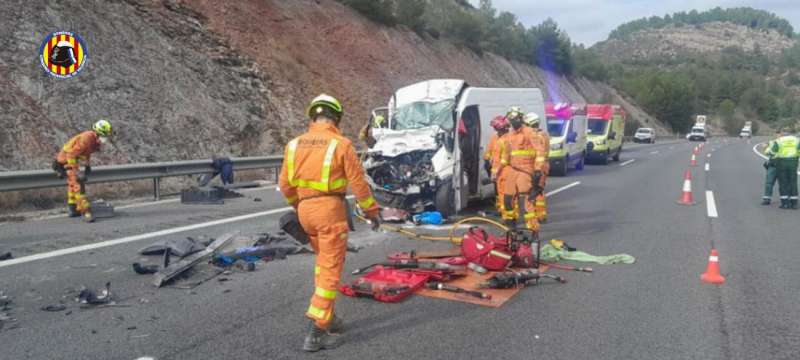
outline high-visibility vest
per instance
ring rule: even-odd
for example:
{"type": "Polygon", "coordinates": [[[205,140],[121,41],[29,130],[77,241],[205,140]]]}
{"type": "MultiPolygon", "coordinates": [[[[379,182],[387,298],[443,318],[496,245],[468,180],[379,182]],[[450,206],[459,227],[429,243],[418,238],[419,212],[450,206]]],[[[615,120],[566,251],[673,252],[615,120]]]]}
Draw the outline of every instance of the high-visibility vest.
{"type": "Polygon", "coordinates": [[[777,149],[776,158],[798,158],[798,147],[800,143],[800,139],[795,136],[788,135],[790,136],[784,136],[776,140],[777,149]]]}
{"type": "Polygon", "coordinates": [[[295,178],[295,156],[299,139],[294,139],[288,144],[287,163],[287,168],[288,178],[290,185],[295,187],[312,189],[323,192],[328,192],[345,188],[348,183],[346,178],[332,179],[330,177],[333,158],[338,143],[338,139],[331,139],[328,145],[323,162],[319,179],[303,179],[295,178]]]}

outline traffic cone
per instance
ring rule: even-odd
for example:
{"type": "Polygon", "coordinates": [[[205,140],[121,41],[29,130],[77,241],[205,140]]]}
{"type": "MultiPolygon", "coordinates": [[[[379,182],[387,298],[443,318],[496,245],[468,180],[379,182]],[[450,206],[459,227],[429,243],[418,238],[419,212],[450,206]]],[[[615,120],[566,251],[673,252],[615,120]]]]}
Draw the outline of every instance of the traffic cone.
{"type": "Polygon", "coordinates": [[[699,147],[697,146],[696,145],[693,149],[693,155],[695,155],[699,154],[699,147]]]}
{"type": "Polygon", "coordinates": [[[683,205],[694,205],[695,203],[693,199],[693,195],[692,191],[691,182],[692,179],[691,172],[687,170],[684,177],[684,181],[681,198],[677,202],[678,204],[683,205]]]}
{"type": "Polygon", "coordinates": [[[726,279],[720,274],[719,261],[718,254],[716,249],[712,249],[710,254],[706,271],[701,276],[701,281],[705,283],[714,284],[719,285],[724,284],[726,279]]]}
{"type": "Polygon", "coordinates": [[[690,164],[691,167],[695,167],[697,166],[697,162],[696,155],[694,154],[692,154],[690,164]]]}

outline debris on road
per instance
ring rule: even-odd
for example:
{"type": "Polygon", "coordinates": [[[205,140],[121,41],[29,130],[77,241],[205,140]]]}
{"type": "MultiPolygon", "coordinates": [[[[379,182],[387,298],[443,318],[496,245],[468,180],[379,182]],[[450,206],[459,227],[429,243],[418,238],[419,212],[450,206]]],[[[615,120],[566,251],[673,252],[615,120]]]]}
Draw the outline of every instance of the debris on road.
{"type": "Polygon", "coordinates": [[[91,202],[90,206],[90,210],[92,215],[95,219],[104,218],[112,218],[116,216],[115,212],[114,207],[110,204],[101,199],[91,202]]]}
{"type": "Polygon", "coordinates": [[[388,222],[401,223],[408,221],[411,219],[410,213],[405,210],[394,208],[390,208],[382,208],[380,214],[381,218],[384,222],[388,222]]]}
{"type": "Polygon", "coordinates": [[[41,308],[42,311],[53,312],[58,312],[66,310],[66,306],[63,304],[49,304],[51,305],[46,305],[42,307],[41,308]]]}
{"type": "Polygon", "coordinates": [[[561,260],[568,260],[582,262],[591,262],[604,265],[609,264],[631,264],[635,263],[635,258],[628,254],[618,254],[606,256],[595,256],[582,251],[569,251],[565,248],[558,248],[550,244],[545,244],[541,250],[541,260],[545,262],[557,262],[561,260]]]}
{"type": "Polygon", "coordinates": [[[191,187],[191,188],[182,190],[180,199],[182,204],[209,205],[220,205],[224,204],[224,194],[222,188],[214,187],[191,187]]]}
{"type": "Polygon", "coordinates": [[[158,266],[154,265],[143,265],[137,262],[138,263],[133,263],[133,268],[136,273],[141,275],[154,274],[159,271],[158,270],[158,266]]]}
{"type": "Polygon", "coordinates": [[[10,252],[6,252],[4,253],[0,253],[0,261],[8,260],[13,259],[12,253],[10,252]]]}
{"type": "Polygon", "coordinates": [[[76,300],[83,304],[96,305],[100,305],[113,304],[113,299],[112,294],[110,288],[111,283],[107,282],[104,289],[97,291],[92,290],[87,288],[83,288],[79,294],[76,300]]]}
{"type": "Polygon", "coordinates": [[[0,291],[0,331],[4,328],[6,323],[16,322],[16,319],[12,317],[11,311],[11,307],[12,301],[11,297],[7,295],[2,291],[0,291]]]}
{"type": "Polygon", "coordinates": [[[138,251],[142,255],[162,255],[165,251],[169,250],[170,254],[176,256],[183,258],[184,257],[202,250],[207,246],[190,237],[180,239],[171,239],[154,243],[138,251]]]}
{"type": "Polygon", "coordinates": [[[413,221],[416,225],[442,225],[444,221],[441,213],[435,211],[431,212],[423,212],[412,217],[413,221]]]}
{"type": "Polygon", "coordinates": [[[172,264],[168,267],[161,270],[154,275],[154,280],[153,282],[156,287],[160,287],[173,278],[203,261],[210,258],[219,250],[229,243],[232,239],[240,233],[237,231],[223,235],[216,240],[205,249],[201,251],[188,256],[176,263],[172,264]]]}

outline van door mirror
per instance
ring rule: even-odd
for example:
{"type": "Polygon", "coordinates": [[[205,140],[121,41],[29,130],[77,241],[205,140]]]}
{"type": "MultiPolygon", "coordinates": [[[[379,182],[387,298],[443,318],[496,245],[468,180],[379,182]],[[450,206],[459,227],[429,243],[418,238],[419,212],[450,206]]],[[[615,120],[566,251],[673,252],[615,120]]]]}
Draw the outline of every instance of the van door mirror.
{"type": "Polygon", "coordinates": [[[612,131],[609,136],[609,139],[614,140],[616,140],[617,134],[615,131],[612,131]]]}
{"type": "Polygon", "coordinates": [[[576,132],[570,132],[567,137],[567,143],[575,143],[577,139],[578,133],[576,132]]]}

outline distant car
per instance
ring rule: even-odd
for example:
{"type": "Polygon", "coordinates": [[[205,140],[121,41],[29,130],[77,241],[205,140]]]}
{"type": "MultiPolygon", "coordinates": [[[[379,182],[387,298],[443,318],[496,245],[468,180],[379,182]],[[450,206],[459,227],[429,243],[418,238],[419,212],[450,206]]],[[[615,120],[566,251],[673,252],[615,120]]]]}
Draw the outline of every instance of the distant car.
{"type": "Polygon", "coordinates": [[[702,127],[694,127],[688,135],[687,133],[687,140],[692,141],[702,141],[702,142],[706,141],[707,135],[706,130],[702,127]]]}
{"type": "Polygon", "coordinates": [[[742,130],[739,135],[740,138],[750,138],[751,136],[751,131],[749,130],[742,130]]]}
{"type": "Polygon", "coordinates": [[[633,139],[634,143],[647,143],[654,144],[656,135],[654,129],[650,128],[639,128],[636,132],[633,139]]]}

